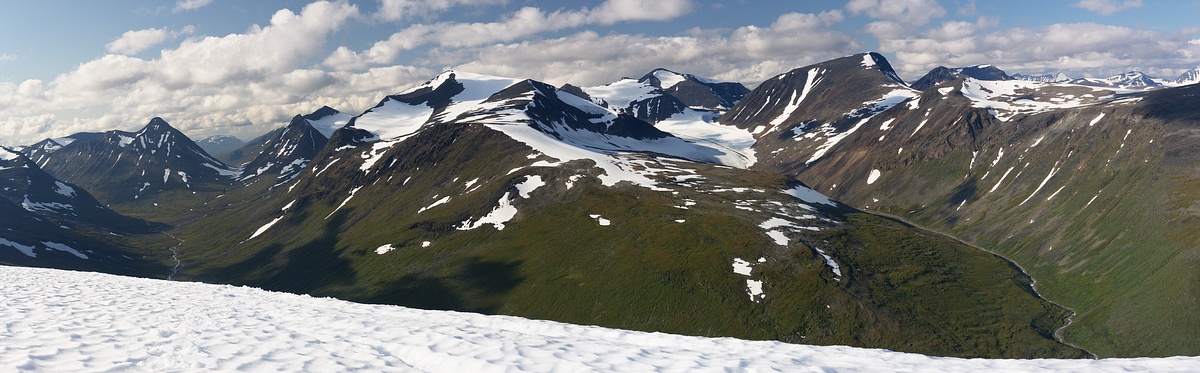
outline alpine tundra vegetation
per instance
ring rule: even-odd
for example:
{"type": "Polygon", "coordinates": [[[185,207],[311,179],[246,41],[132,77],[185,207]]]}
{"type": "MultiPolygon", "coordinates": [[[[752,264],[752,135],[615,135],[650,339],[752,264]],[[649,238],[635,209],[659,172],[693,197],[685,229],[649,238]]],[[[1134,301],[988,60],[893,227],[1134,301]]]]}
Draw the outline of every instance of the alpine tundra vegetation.
{"type": "MultiPolygon", "coordinates": [[[[1165,356],[1200,355],[1200,273],[1200,72],[1195,35],[1086,23],[1002,27],[992,4],[940,1],[849,0],[844,6],[733,4],[684,0],[605,0],[579,8],[499,1],[414,2],[337,0],[275,11],[268,24],[218,38],[194,25],[130,31],[105,46],[107,54],[46,82],[0,83],[0,265],[9,324],[0,334],[0,370],[251,370],[293,361],[306,369],[427,370],[577,370],[834,369],[1187,370],[1196,359],[1165,356]],[[235,322],[230,332],[144,325],[160,338],[135,354],[124,341],[138,335],[113,311],[122,307],[153,323],[235,322]],[[753,26],[729,23],[762,7],[793,9],[753,26]],[[680,24],[690,18],[707,24],[661,37],[649,24],[680,24]],[[79,312],[78,307],[106,309],[109,327],[79,312]],[[77,352],[54,333],[76,328],[77,352]],[[373,346],[373,352],[345,353],[349,340],[373,346]],[[270,303],[300,315],[264,317],[270,303]],[[292,347],[268,351],[248,338],[292,347]],[[497,23],[486,9],[513,9],[497,23]],[[298,324],[330,323],[331,334],[298,324]],[[201,314],[171,313],[209,303],[201,314]],[[264,330],[292,330],[288,342],[264,330]],[[1115,55],[1110,38],[1128,47],[1115,55]],[[117,297],[124,290],[153,298],[117,297]],[[190,346],[177,336],[199,336],[190,346]]],[[[233,24],[266,4],[237,8],[190,0],[138,13],[151,18],[185,20],[221,8],[233,24]]],[[[1126,21],[1123,14],[1159,7],[1137,1],[1081,1],[1044,7],[1126,21]]],[[[0,64],[26,65],[0,48],[0,64]]]]}

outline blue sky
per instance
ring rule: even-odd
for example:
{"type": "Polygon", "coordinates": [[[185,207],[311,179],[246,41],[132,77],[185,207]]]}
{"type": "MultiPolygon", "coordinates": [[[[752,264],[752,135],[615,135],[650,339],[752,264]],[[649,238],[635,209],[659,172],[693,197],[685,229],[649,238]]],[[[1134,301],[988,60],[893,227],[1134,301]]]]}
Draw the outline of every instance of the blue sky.
{"type": "Polygon", "coordinates": [[[941,64],[952,67],[989,63],[1013,73],[1066,73],[1072,76],[1105,76],[1135,69],[1168,79],[1200,64],[1200,0],[1175,1],[1133,0],[1027,1],[917,0],[784,1],[621,0],[565,1],[505,0],[447,0],[435,2],[407,0],[264,1],[203,0],[110,0],[106,1],[25,1],[8,4],[0,16],[0,144],[16,145],[77,132],[137,128],[159,115],[195,138],[219,133],[251,138],[325,104],[355,115],[389,95],[421,82],[446,69],[542,80],[554,84],[598,85],[660,67],[753,85],[776,74],[831,58],[866,51],[882,52],[908,81],[941,64]]]}

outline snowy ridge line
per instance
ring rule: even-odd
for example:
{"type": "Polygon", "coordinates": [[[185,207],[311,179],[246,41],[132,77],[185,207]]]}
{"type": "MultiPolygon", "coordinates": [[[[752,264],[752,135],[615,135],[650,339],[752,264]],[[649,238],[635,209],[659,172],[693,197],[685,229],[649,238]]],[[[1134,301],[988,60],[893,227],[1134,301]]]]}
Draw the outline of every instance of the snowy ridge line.
{"type": "Polygon", "coordinates": [[[0,267],[0,290],[11,300],[0,305],[0,316],[9,321],[0,333],[5,348],[0,351],[0,371],[68,371],[77,372],[120,371],[418,371],[438,372],[563,371],[835,371],[842,372],[893,371],[1053,371],[1117,372],[1136,371],[1189,371],[1200,365],[1200,357],[1094,359],[961,359],[840,346],[820,346],[637,332],[509,317],[364,304],[225,285],[177,282],[35,268],[0,267]]]}

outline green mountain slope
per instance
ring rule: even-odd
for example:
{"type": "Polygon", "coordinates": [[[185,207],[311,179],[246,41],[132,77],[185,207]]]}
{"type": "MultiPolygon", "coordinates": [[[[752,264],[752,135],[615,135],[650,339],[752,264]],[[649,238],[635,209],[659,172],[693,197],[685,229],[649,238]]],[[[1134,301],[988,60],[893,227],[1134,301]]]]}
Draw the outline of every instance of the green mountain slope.
{"type": "Polygon", "coordinates": [[[804,187],[778,175],[637,154],[619,156],[650,169],[655,188],[624,182],[606,187],[593,161],[572,161],[555,165],[552,158],[483,124],[447,123],[430,126],[379,153],[370,152],[379,142],[348,148],[336,136],[291,189],[253,204],[229,203],[179,230],[185,277],[370,302],[515,315],[586,324],[687,334],[877,347],[952,356],[1081,357],[1086,353],[1056,342],[1052,335],[1070,313],[1037,297],[1028,287],[1029,279],[1003,259],[936,234],[838,205],[807,202],[783,192],[804,187]],[[516,210],[510,220],[466,230],[508,204],[516,210]],[[750,276],[734,272],[739,261],[746,261],[750,276]],[[754,295],[750,281],[761,281],[762,295],[754,295]],[[366,168],[364,154],[376,154],[379,159],[366,168]],[[772,218],[791,226],[771,226],[772,218]]]}
{"type": "MultiPolygon", "coordinates": [[[[1194,336],[1200,333],[1200,316],[1184,311],[1198,306],[1197,265],[1196,187],[1194,129],[1200,118],[1195,85],[1124,96],[1098,88],[1048,85],[1005,92],[1006,87],[961,78],[926,90],[921,96],[877,115],[835,143],[819,160],[806,165],[789,160],[811,158],[812,152],[786,151],[759,164],[762,169],[789,174],[848,204],[893,214],[993,250],[1023,265],[1038,281],[1039,292],[1079,312],[1064,337],[1102,356],[1157,356],[1196,354],[1200,347],[1194,336]]],[[[760,155],[776,150],[758,147],[760,155]]]]}
{"type": "MultiPolygon", "coordinates": [[[[94,182],[115,186],[107,196],[128,196],[113,206],[118,212],[171,224],[168,233],[146,232],[135,246],[161,253],[144,259],[159,265],[151,276],[244,285],[366,302],[503,314],[649,331],[873,347],[938,355],[977,357],[1087,357],[1089,353],[1056,340],[1055,332],[1068,322],[1071,312],[1038,296],[1028,275],[1004,258],[900,221],[863,212],[834,201],[780,172],[744,170],[713,163],[751,159],[715,142],[683,140],[640,120],[539,82],[447,72],[419,87],[390,97],[332,134],[318,152],[304,154],[303,170],[283,178],[283,169],[236,181],[217,172],[202,186],[167,177],[150,194],[133,187],[172,172],[140,173],[139,167],[180,168],[164,163],[166,143],[129,147],[138,138],[164,138],[111,132],[108,144],[72,145],[71,159],[87,159],[87,149],[99,151],[104,164],[119,165],[136,153],[135,163],[94,182]]],[[[817,110],[844,124],[888,116],[898,101],[877,102],[879,92],[862,92],[873,107],[846,117],[831,109],[817,110]]],[[[891,71],[875,55],[838,62],[868,72],[891,71]]],[[[780,136],[805,122],[787,118],[767,133],[780,136]]],[[[276,153],[297,141],[276,141],[262,151],[276,153]]],[[[904,90],[890,77],[882,94],[904,90]]],[[[77,166],[50,157],[67,170],[77,166]]]]}

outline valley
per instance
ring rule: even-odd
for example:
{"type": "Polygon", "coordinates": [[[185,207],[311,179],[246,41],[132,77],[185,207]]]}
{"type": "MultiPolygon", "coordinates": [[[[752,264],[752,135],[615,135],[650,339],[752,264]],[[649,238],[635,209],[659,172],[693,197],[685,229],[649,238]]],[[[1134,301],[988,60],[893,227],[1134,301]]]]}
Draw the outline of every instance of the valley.
{"type": "Polygon", "coordinates": [[[661,69],[593,88],[451,71],[384,99],[357,116],[327,107],[295,115],[289,124],[245,143],[215,137],[197,144],[162,118],[151,118],[142,130],[80,134],[0,152],[1,212],[11,222],[0,236],[0,263],[238,285],[360,302],[505,315],[650,332],[877,348],[942,356],[1005,358],[1076,358],[1197,354],[1200,319],[1185,311],[1197,305],[1196,188],[1194,127],[1200,120],[1195,85],[1158,83],[1143,76],[1104,80],[1020,79],[991,66],[937,69],[910,86],[879,53],[862,53],[794,69],[753,88],[661,69]]]}

